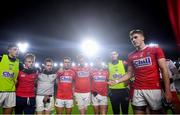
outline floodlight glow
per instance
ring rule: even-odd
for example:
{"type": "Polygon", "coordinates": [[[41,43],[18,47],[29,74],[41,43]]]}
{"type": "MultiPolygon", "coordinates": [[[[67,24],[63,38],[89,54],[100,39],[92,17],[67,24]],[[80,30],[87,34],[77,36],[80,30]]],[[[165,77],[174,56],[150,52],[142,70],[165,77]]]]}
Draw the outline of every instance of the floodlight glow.
{"type": "Polygon", "coordinates": [[[35,67],[39,67],[39,63],[36,62],[35,65],[35,67]]]}
{"type": "Polygon", "coordinates": [[[75,62],[72,62],[72,66],[74,67],[76,65],[75,62]]]}
{"type": "Polygon", "coordinates": [[[82,47],[82,51],[85,55],[89,56],[92,56],[96,54],[97,53],[99,49],[99,45],[94,41],[90,40],[85,40],[87,41],[82,42],[82,46],[81,49],[82,47]]]}
{"type": "Polygon", "coordinates": [[[85,66],[88,66],[88,63],[85,63],[85,66]]]}
{"type": "Polygon", "coordinates": [[[54,67],[57,67],[58,66],[57,63],[54,63],[54,67]]]}
{"type": "Polygon", "coordinates": [[[63,63],[61,61],[60,66],[61,67],[63,67],[63,63]]]}
{"type": "Polygon", "coordinates": [[[105,66],[105,62],[100,63],[103,65],[101,66],[105,66]]]}
{"type": "Polygon", "coordinates": [[[19,48],[20,52],[22,52],[22,53],[26,52],[29,46],[28,43],[21,43],[21,42],[17,44],[19,48]]]}
{"type": "Polygon", "coordinates": [[[90,65],[92,67],[95,65],[91,62],[90,65]]]}
{"type": "Polygon", "coordinates": [[[154,43],[150,43],[149,45],[150,47],[159,46],[158,44],[154,43]]]}

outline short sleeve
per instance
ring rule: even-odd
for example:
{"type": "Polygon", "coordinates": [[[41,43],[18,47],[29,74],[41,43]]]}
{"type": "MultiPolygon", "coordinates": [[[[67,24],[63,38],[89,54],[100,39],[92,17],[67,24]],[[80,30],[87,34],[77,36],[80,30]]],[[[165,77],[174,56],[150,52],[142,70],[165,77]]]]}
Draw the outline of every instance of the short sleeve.
{"type": "Polygon", "coordinates": [[[157,59],[165,58],[164,51],[163,52],[162,48],[158,47],[156,47],[156,53],[157,59]]]}
{"type": "Polygon", "coordinates": [[[129,55],[128,57],[127,64],[128,66],[132,66],[133,64],[132,65],[132,61],[129,55]]]}

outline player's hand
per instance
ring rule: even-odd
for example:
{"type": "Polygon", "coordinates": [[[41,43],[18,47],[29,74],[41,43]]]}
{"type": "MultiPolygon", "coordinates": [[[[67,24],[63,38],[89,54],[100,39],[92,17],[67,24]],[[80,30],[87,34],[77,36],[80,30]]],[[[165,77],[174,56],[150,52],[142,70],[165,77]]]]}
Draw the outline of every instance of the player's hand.
{"type": "Polygon", "coordinates": [[[48,96],[44,96],[43,101],[43,103],[46,103],[50,101],[50,97],[48,96]]]}
{"type": "Polygon", "coordinates": [[[172,102],[172,95],[170,91],[166,91],[165,93],[165,97],[167,102],[170,103],[172,102]]]}
{"type": "Polygon", "coordinates": [[[110,80],[112,81],[108,81],[107,84],[111,86],[117,84],[117,81],[115,80],[110,80]]]}

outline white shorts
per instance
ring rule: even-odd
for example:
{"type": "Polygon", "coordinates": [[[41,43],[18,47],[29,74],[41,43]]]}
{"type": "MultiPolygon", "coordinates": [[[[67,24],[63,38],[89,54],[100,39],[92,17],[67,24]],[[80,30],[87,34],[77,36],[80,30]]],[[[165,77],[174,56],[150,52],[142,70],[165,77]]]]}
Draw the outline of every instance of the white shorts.
{"type": "Polygon", "coordinates": [[[74,93],[75,99],[77,103],[79,109],[87,109],[87,106],[91,105],[90,104],[90,99],[91,95],[90,92],[88,93],[74,93]]]}
{"type": "Polygon", "coordinates": [[[94,97],[93,93],[92,95],[92,105],[95,106],[104,105],[108,105],[108,97],[107,96],[103,96],[99,94],[98,94],[94,97]]]}
{"type": "Polygon", "coordinates": [[[135,88],[133,96],[132,105],[137,106],[144,106],[148,105],[150,108],[150,109],[154,110],[158,110],[162,108],[161,99],[162,101],[162,93],[160,89],[154,90],[136,90],[135,88]]]}
{"type": "Polygon", "coordinates": [[[54,109],[54,97],[52,97],[54,96],[50,97],[50,103],[46,103],[45,106],[43,102],[44,96],[37,95],[36,98],[36,111],[42,111],[47,110],[45,111],[50,111],[54,109]]]}
{"type": "Polygon", "coordinates": [[[72,108],[73,106],[73,99],[66,100],[60,99],[56,99],[55,106],[57,107],[64,108],[62,107],[68,108],[72,108]]]}
{"type": "Polygon", "coordinates": [[[8,108],[15,107],[16,103],[16,96],[15,92],[0,92],[0,106],[2,106],[4,108],[8,108]]]}

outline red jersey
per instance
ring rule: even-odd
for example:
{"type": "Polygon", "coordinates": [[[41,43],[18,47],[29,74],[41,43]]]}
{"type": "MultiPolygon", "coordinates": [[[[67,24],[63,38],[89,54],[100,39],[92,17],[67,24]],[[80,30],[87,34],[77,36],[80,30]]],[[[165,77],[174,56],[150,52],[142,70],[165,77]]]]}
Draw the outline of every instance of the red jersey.
{"type": "Polygon", "coordinates": [[[153,47],[148,46],[143,49],[144,50],[136,51],[135,51],[129,55],[128,60],[128,65],[133,67],[134,69],[135,80],[134,83],[134,89],[159,89],[161,88],[160,81],[160,75],[158,63],[158,59],[165,58],[163,51],[160,47],[157,46],[153,47]]]}
{"type": "Polygon", "coordinates": [[[95,91],[99,94],[103,96],[107,96],[107,89],[108,85],[107,82],[109,75],[108,71],[106,70],[93,70],[91,74],[92,80],[92,91],[95,91]]]}
{"type": "Polygon", "coordinates": [[[73,99],[73,81],[75,77],[75,75],[74,71],[70,70],[65,70],[61,73],[57,73],[58,77],[58,83],[57,94],[57,98],[60,99],[73,99]]]}
{"type": "Polygon", "coordinates": [[[28,74],[22,71],[20,71],[18,76],[17,81],[18,81],[16,87],[16,95],[22,97],[35,97],[35,81],[37,77],[37,74],[35,73],[28,74]]]}
{"type": "Polygon", "coordinates": [[[82,93],[86,93],[90,92],[91,88],[90,79],[90,67],[76,67],[72,69],[74,70],[76,74],[75,81],[75,92],[82,93]]]}

